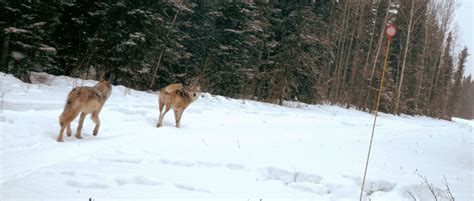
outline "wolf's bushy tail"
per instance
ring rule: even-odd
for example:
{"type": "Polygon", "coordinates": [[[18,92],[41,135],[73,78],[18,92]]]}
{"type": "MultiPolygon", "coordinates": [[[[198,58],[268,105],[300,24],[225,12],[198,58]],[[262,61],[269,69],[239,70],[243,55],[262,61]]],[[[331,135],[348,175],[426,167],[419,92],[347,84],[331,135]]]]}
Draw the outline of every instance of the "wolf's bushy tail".
{"type": "Polygon", "coordinates": [[[69,93],[63,111],[60,116],[59,118],[60,126],[64,126],[67,123],[71,122],[77,115],[77,109],[75,105],[75,101],[77,100],[77,87],[76,87],[69,93]]]}
{"type": "Polygon", "coordinates": [[[176,84],[171,84],[166,87],[165,88],[165,92],[170,93],[172,93],[176,91],[180,91],[184,88],[182,84],[180,83],[174,83],[176,84]]]}

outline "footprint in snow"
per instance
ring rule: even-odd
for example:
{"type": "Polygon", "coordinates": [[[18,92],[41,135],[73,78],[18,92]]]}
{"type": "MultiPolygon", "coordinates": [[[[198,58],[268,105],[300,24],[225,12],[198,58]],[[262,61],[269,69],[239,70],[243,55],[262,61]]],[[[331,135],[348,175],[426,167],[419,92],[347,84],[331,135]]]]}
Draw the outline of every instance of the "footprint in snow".
{"type": "Polygon", "coordinates": [[[322,177],[318,175],[305,173],[304,172],[296,171],[289,171],[273,167],[268,167],[264,169],[261,172],[264,178],[268,180],[278,180],[283,182],[286,184],[302,182],[314,183],[316,184],[320,183],[322,177]]]}
{"type": "Polygon", "coordinates": [[[151,186],[162,185],[163,183],[156,181],[152,179],[149,179],[145,177],[141,176],[136,176],[134,177],[129,178],[125,177],[120,177],[115,179],[115,182],[119,185],[126,185],[130,184],[143,185],[147,185],[151,186]]]}
{"type": "Polygon", "coordinates": [[[66,185],[73,187],[80,188],[98,189],[107,189],[111,187],[112,185],[106,183],[94,182],[84,182],[73,180],[68,180],[67,182],[66,180],[66,185]]]}
{"type": "Polygon", "coordinates": [[[188,185],[180,184],[175,184],[175,187],[179,189],[190,191],[199,192],[207,193],[211,193],[211,191],[209,191],[209,190],[196,187],[188,185]]]}
{"type": "Polygon", "coordinates": [[[96,160],[100,162],[109,163],[124,163],[137,164],[141,163],[144,159],[140,158],[113,158],[101,157],[97,157],[96,160]]]}

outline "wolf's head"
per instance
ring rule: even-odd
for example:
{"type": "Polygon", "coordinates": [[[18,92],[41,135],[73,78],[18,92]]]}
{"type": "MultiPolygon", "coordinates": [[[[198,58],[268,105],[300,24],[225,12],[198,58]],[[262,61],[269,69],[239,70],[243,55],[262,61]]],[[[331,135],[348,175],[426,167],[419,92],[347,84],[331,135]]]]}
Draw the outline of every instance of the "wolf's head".
{"type": "Polygon", "coordinates": [[[192,101],[194,101],[198,99],[201,94],[201,90],[199,85],[192,85],[194,86],[190,86],[187,90],[186,88],[186,91],[190,96],[192,99],[192,101]]]}
{"type": "Polygon", "coordinates": [[[103,79],[101,79],[95,86],[98,90],[99,92],[100,90],[101,95],[105,97],[105,100],[109,99],[108,98],[111,94],[112,90],[112,86],[111,81],[103,79]]]}

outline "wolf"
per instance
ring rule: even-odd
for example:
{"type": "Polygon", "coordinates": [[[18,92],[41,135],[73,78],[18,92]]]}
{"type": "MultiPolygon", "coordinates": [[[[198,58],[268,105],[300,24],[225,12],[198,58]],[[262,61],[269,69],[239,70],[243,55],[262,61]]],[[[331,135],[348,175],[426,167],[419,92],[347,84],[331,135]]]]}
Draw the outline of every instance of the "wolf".
{"type": "Polygon", "coordinates": [[[80,87],[76,87],[69,92],[64,109],[62,113],[59,118],[61,128],[57,140],[59,142],[64,142],[63,135],[65,128],[67,128],[67,136],[70,137],[71,135],[71,129],[70,124],[81,112],[79,124],[77,128],[76,134],[76,138],[81,139],[81,132],[84,120],[87,114],[92,114],[91,118],[96,125],[93,131],[93,135],[97,136],[100,125],[99,114],[104,104],[111,94],[112,90],[112,85],[110,81],[105,80],[101,79],[95,86],[91,87],[84,86],[80,87]]]}
{"type": "Polygon", "coordinates": [[[184,88],[184,86],[180,83],[175,83],[167,86],[161,89],[159,93],[159,116],[158,120],[157,127],[161,127],[163,119],[166,113],[172,108],[174,109],[176,127],[180,129],[180,123],[182,115],[185,109],[193,102],[198,99],[201,94],[199,85],[195,85],[188,88],[184,88]],[[162,109],[166,106],[165,110],[162,109]]]}

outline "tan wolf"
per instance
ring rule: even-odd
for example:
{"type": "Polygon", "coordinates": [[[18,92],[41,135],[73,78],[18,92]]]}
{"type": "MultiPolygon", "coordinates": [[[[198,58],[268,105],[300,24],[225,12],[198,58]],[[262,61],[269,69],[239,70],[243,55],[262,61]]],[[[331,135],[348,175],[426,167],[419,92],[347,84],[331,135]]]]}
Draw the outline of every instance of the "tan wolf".
{"type": "Polygon", "coordinates": [[[84,86],[80,87],[75,87],[68,95],[66,103],[63,111],[59,118],[61,127],[57,141],[60,142],[64,142],[63,137],[64,129],[67,128],[67,136],[71,136],[71,129],[70,124],[81,112],[79,124],[77,128],[76,134],[76,138],[81,139],[81,132],[84,120],[87,114],[92,114],[91,118],[96,123],[95,127],[93,131],[93,135],[96,136],[98,132],[100,125],[99,114],[104,104],[111,94],[112,90],[112,86],[110,82],[111,81],[101,80],[93,87],[88,87],[84,86]]]}
{"type": "Polygon", "coordinates": [[[157,127],[161,127],[163,119],[166,113],[172,108],[174,109],[175,119],[177,129],[180,127],[180,121],[183,113],[186,108],[200,96],[200,86],[196,85],[185,89],[181,83],[174,83],[176,84],[171,84],[161,89],[159,93],[159,113],[160,111],[157,127]],[[163,113],[164,106],[166,107],[163,113]]]}

